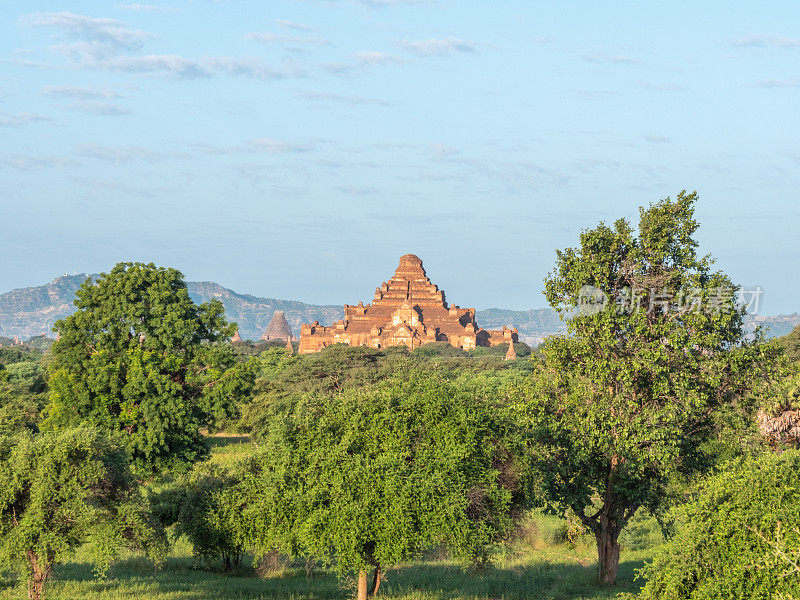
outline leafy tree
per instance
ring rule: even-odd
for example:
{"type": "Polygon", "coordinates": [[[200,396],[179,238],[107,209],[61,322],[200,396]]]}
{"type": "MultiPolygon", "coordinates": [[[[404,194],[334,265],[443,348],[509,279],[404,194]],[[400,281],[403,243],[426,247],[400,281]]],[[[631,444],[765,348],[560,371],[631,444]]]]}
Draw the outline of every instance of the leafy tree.
{"type": "Polygon", "coordinates": [[[800,596],[800,450],[775,454],[769,453],[739,463],[711,478],[694,501],[681,509],[678,533],[658,553],[642,572],[648,581],[639,596],[641,600],[699,600],[709,598],[726,598],[734,600],[770,600],[774,598],[795,598],[800,596]]]}
{"type": "Polygon", "coordinates": [[[782,376],[764,386],[759,395],[760,404],[757,419],[758,429],[762,436],[771,444],[777,447],[790,446],[800,447],[800,364],[792,364],[783,372],[782,376]]]}
{"type": "Polygon", "coordinates": [[[17,384],[27,389],[33,393],[42,393],[46,388],[46,384],[44,378],[44,370],[38,362],[27,361],[8,364],[5,367],[9,381],[17,384]]]}
{"type": "Polygon", "coordinates": [[[365,389],[348,389],[337,395],[307,396],[282,419],[276,421],[260,452],[240,469],[240,483],[229,490],[228,512],[241,540],[260,558],[273,552],[331,561],[339,573],[358,572],[358,596],[363,600],[367,595],[367,570],[373,569],[372,593],[377,592],[383,569],[416,556],[431,545],[445,544],[456,557],[468,562],[486,560],[488,548],[504,536],[510,526],[510,510],[520,498],[522,473],[512,456],[509,427],[488,407],[453,386],[412,370],[365,389]]]}
{"type": "Polygon", "coordinates": [[[798,325],[788,334],[778,339],[778,342],[785,352],[787,358],[792,361],[800,361],[800,325],[798,325]]]}
{"type": "Polygon", "coordinates": [[[159,530],[151,526],[149,516],[130,471],[124,451],[112,445],[96,430],[76,428],[54,434],[9,436],[0,437],[0,561],[18,572],[27,581],[28,597],[37,600],[43,597],[45,585],[54,566],[69,556],[80,546],[85,544],[99,572],[104,572],[123,546],[152,551],[157,558],[163,551],[159,530]]]}
{"type": "Polygon", "coordinates": [[[2,375],[4,371],[0,370],[0,435],[11,435],[25,431],[33,432],[38,431],[40,413],[46,402],[45,394],[39,393],[32,393],[28,387],[11,382],[4,382],[2,375]]]}
{"type": "Polygon", "coordinates": [[[579,247],[557,252],[556,266],[546,279],[546,298],[567,322],[568,335],[552,337],[544,346],[542,364],[529,390],[526,408],[536,436],[534,455],[543,499],[552,508],[571,509],[596,538],[600,580],[609,584],[616,579],[620,547],[617,539],[626,524],[641,506],[658,513],[669,498],[669,482],[676,476],[699,472],[708,467],[711,459],[704,452],[704,442],[714,437],[719,412],[737,404],[763,378],[776,352],[773,346],[746,341],[742,325],[743,309],[736,308],[736,288],[724,273],[712,271],[712,258],[698,256],[693,213],[697,195],[681,192],[673,202],[668,198],[640,210],[638,236],[625,218],[581,233],[579,247]]]}
{"type": "Polygon", "coordinates": [[[229,520],[225,518],[225,510],[222,504],[227,498],[221,493],[235,484],[235,480],[227,469],[210,463],[201,463],[169,487],[156,494],[152,500],[154,513],[164,527],[174,526],[173,532],[176,538],[185,534],[192,545],[194,554],[208,562],[217,558],[221,559],[225,572],[240,565],[243,551],[236,539],[229,520]]]}
{"type": "Polygon", "coordinates": [[[55,324],[61,338],[52,346],[52,359],[49,369],[50,398],[45,426],[49,428],[68,427],[83,423],[121,434],[138,470],[148,472],[181,465],[196,460],[207,452],[198,429],[227,413],[234,396],[246,389],[253,376],[245,368],[230,369],[235,362],[233,352],[227,344],[222,347],[217,343],[234,334],[235,326],[224,321],[222,304],[214,300],[197,306],[191,299],[181,273],[176,270],[142,263],[121,263],[95,281],[88,278],[76,293],[77,312],[55,324]]]}
{"type": "Polygon", "coordinates": [[[41,353],[26,346],[14,346],[12,347],[0,347],[0,364],[6,365],[26,361],[39,361],[43,357],[41,353]]]}

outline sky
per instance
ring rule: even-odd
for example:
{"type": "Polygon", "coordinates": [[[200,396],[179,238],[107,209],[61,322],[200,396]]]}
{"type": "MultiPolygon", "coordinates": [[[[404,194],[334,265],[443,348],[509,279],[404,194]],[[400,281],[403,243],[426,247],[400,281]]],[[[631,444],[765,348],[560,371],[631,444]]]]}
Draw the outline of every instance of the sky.
{"type": "Polygon", "coordinates": [[[797,237],[800,226],[800,3],[794,1],[655,2],[411,0],[145,0],[141,3],[0,1],[0,291],[43,284],[64,273],[108,271],[117,261],[145,261],[180,269],[188,280],[212,280],[242,293],[328,304],[369,302],[376,287],[392,274],[402,253],[420,255],[431,279],[459,306],[525,309],[545,306],[543,279],[554,266],[556,250],[576,245],[581,230],[624,217],[637,221],[638,208],[685,190],[697,190],[700,246],[740,285],[761,288],[760,314],[800,312],[797,237]]]}

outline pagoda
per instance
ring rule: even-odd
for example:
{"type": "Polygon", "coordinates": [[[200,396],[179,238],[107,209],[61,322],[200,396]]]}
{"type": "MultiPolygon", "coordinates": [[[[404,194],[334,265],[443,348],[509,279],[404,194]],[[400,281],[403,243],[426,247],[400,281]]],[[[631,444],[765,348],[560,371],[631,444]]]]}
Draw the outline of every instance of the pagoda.
{"type": "Polygon", "coordinates": [[[365,305],[361,302],[357,305],[344,305],[344,318],[329,327],[321,326],[318,321],[302,325],[298,353],[303,354],[317,352],[329,345],[340,343],[356,346],[366,346],[377,349],[401,345],[413,349],[427,343],[446,342],[455,347],[467,350],[480,346],[491,346],[518,341],[517,328],[488,331],[479,327],[475,320],[475,309],[446,304],[444,293],[427,276],[420,258],[413,254],[406,254],[400,258],[399,265],[391,278],[376,289],[372,303],[365,305]]]}
{"type": "Polygon", "coordinates": [[[262,341],[277,340],[290,340],[292,337],[291,329],[285,316],[285,312],[281,310],[276,310],[267,328],[261,338],[262,341]]]}

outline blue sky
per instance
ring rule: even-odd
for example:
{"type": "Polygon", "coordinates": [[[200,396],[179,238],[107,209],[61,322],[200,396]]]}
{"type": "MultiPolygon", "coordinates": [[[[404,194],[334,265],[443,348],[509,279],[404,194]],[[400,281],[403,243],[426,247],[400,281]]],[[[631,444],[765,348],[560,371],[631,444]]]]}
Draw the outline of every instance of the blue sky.
{"type": "Polygon", "coordinates": [[[417,253],[450,300],[463,306],[521,308],[543,307],[542,279],[553,266],[556,249],[574,245],[581,229],[624,216],[636,219],[637,207],[686,189],[699,191],[700,243],[739,284],[763,287],[762,314],[800,311],[797,234],[800,229],[800,5],[796,2],[574,2],[406,0],[165,1],[156,4],[99,2],[0,2],[0,291],[47,282],[60,273],[107,271],[118,260],[141,260],[181,269],[190,280],[213,280],[242,292],[319,303],[366,302],[405,252],[417,253]]]}

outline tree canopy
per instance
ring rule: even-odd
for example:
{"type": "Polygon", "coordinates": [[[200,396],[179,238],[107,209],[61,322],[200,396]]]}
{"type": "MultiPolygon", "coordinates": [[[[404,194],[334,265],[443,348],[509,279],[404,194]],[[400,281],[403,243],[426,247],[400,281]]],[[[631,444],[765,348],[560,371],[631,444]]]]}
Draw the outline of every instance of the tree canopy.
{"type": "Polygon", "coordinates": [[[661,548],[653,561],[647,565],[643,574],[648,581],[640,595],[641,600],[703,600],[707,598],[728,598],[734,600],[770,600],[774,598],[796,598],[800,593],[800,451],[794,450],[779,454],[767,453],[755,458],[742,461],[711,478],[692,502],[680,510],[681,526],[677,535],[661,548]]]}
{"type": "Polygon", "coordinates": [[[158,557],[164,549],[158,530],[150,524],[147,508],[129,468],[125,452],[112,444],[97,430],[79,428],[61,431],[55,434],[0,436],[0,563],[18,571],[28,582],[29,598],[42,599],[45,584],[54,566],[85,544],[98,569],[102,572],[125,546],[148,550],[158,557]]]}
{"type": "Polygon", "coordinates": [[[144,263],[121,263],[95,281],[87,279],[76,294],[77,313],[57,322],[54,328],[61,336],[52,348],[49,383],[50,389],[45,428],[61,428],[83,423],[121,434],[138,470],[150,471],[194,461],[206,453],[199,430],[228,413],[236,396],[247,391],[253,375],[244,364],[236,363],[231,346],[218,344],[235,333],[235,325],[225,322],[222,305],[217,300],[197,305],[191,300],[181,272],[144,263]]]}
{"type": "Polygon", "coordinates": [[[282,419],[276,420],[259,453],[244,466],[238,476],[240,482],[229,490],[229,509],[241,541],[261,557],[275,550],[285,554],[329,560],[340,573],[358,572],[360,596],[366,595],[366,570],[374,569],[373,590],[378,588],[381,570],[413,557],[434,544],[445,544],[456,557],[468,562],[486,559],[488,548],[505,534],[511,524],[510,511],[522,495],[522,471],[509,450],[509,425],[501,421],[490,407],[451,385],[415,371],[407,371],[373,387],[346,390],[336,395],[307,395],[282,419]]]}
{"type": "Polygon", "coordinates": [[[640,210],[638,232],[624,219],[580,233],[579,247],[557,252],[556,266],[546,279],[546,298],[567,322],[568,335],[551,337],[542,348],[543,361],[528,390],[525,406],[535,432],[534,456],[543,500],[550,506],[572,510],[596,537],[601,582],[615,581],[619,555],[618,535],[640,506],[658,512],[668,497],[668,484],[673,476],[701,470],[709,465],[702,443],[714,435],[717,410],[735,403],[762,379],[771,362],[773,347],[745,340],[742,309],[737,303],[737,288],[724,273],[712,270],[713,259],[697,254],[695,203],[698,195],[681,192],[674,201],[668,198],[640,210]]]}
{"type": "Polygon", "coordinates": [[[791,361],[800,361],[800,325],[796,325],[790,333],[778,339],[778,342],[785,352],[786,357],[791,361]]]}

